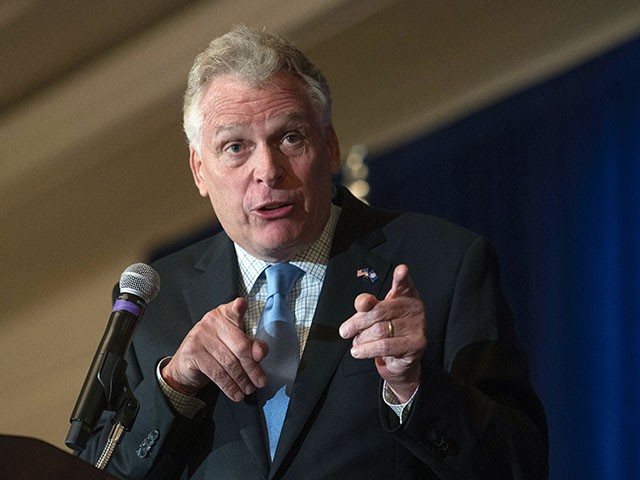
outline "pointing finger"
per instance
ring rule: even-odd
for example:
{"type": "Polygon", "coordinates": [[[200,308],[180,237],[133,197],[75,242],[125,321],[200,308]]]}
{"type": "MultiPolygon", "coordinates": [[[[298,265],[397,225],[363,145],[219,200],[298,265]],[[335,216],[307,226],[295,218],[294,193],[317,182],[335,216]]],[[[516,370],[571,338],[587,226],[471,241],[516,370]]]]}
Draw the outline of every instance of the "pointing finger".
{"type": "Polygon", "coordinates": [[[400,265],[396,266],[393,273],[392,286],[391,288],[385,297],[385,300],[403,297],[409,297],[418,298],[419,294],[415,288],[407,266],[401,263],[400,265]]]}
{"type": "Polygon", "coordinates": [[[245,298],[238,297],[232,302],[228,304],[224,305],[224,316],[232,323],[238,327],[243,327],[244,318],[247,308],[247,304],[245,298]]]}

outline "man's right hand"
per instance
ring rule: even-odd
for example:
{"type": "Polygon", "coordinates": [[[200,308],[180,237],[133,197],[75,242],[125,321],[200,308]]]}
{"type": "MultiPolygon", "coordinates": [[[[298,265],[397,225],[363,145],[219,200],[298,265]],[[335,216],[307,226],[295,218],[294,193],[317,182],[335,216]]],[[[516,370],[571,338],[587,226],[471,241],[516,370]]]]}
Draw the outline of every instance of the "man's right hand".
{"type": "Polygon", "coordinates": [[[260,363],[269,350],[265,341],[250,339],[243,330],[244,316],[247,309],[246,299],[236,298],[233,302],[221,305],[205,314],[203,318],[191,329],[174,355],[161,372],[163,378],[170,387],[184,395],[194,395],[211,380],[231,399],[239,402],[247,395],[264,386],[267,380],[260,363]]]}

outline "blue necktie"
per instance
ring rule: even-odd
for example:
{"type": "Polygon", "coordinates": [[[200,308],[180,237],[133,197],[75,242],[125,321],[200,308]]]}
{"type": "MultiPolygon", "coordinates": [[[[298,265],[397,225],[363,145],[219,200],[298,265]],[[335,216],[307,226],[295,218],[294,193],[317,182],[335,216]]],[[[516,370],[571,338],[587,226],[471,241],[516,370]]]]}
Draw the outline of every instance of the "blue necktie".
{"type": "Polygon", "coordinates": [[[271,458],[273,459],[286,413],[300,358],[300,349],[298,337],[295,328],[293,316],[287,302],[287,298],[297,278],[304,272],[300,268],[285,262],[269,266],[265,269],[267,290],[268,295],[260,322],[255,336],[267,342],[269,346],[269,353],[262,362],[262,366],[267,376],[267,385],[258,391],[258,399],[263,409],[268,433],[271,458]]]}

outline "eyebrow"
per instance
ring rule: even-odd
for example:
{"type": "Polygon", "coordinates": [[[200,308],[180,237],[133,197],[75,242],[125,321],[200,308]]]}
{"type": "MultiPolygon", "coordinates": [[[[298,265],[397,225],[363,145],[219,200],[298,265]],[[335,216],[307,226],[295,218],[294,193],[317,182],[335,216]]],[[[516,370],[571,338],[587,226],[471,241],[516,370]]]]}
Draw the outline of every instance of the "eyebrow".
{"type": "Polygon", "coordinates": [[[244,124],[237,124],[233,125],[221,125],[215,128],[215,135],[218,136],[219,134],[234,130],[238,128],[244,128],[244,124]]]}
{"type": "MultiPolygon", "coordinates": [[[[291,125],[298,125],[303,126],[311,124],[307,115],[297,112],[290,114],[284,114],[274,117],[267,122],[281,122],[281,125],[287,127],[291,125]]],[[[221,125],[217,126],[214,133],[217,135],[238,129],[247,128],[251,122],[242,122],[237,124],[221,125]]]]}

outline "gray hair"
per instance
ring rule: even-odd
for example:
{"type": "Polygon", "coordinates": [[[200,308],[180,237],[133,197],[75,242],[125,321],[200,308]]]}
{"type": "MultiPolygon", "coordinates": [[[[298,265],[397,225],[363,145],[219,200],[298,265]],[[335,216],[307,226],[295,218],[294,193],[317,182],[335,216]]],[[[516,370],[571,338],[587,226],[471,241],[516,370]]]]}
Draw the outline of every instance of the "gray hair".
{"type": "Polygon", "coordinates": [[[226,34],[213,40],[204,51],[196,57],[188,77],[188,84],[184,97],[183,118],[184,128],[187,138],[196,151],[200,151],[201,131],[204,119],[201,103],[208,86],[217,77],[230,73],[252,86],[259,87],[266,84],[276,73],[283,71],[290,72],[302,80],[307,88],[311,103],[317,107],[323,121],[327,126],[332,123],[331,104],[331,93],[326,79],[317,67],[308,60],[306,56],[290,42],[280,37],[241,25],[234,28],[226,34]]]}

